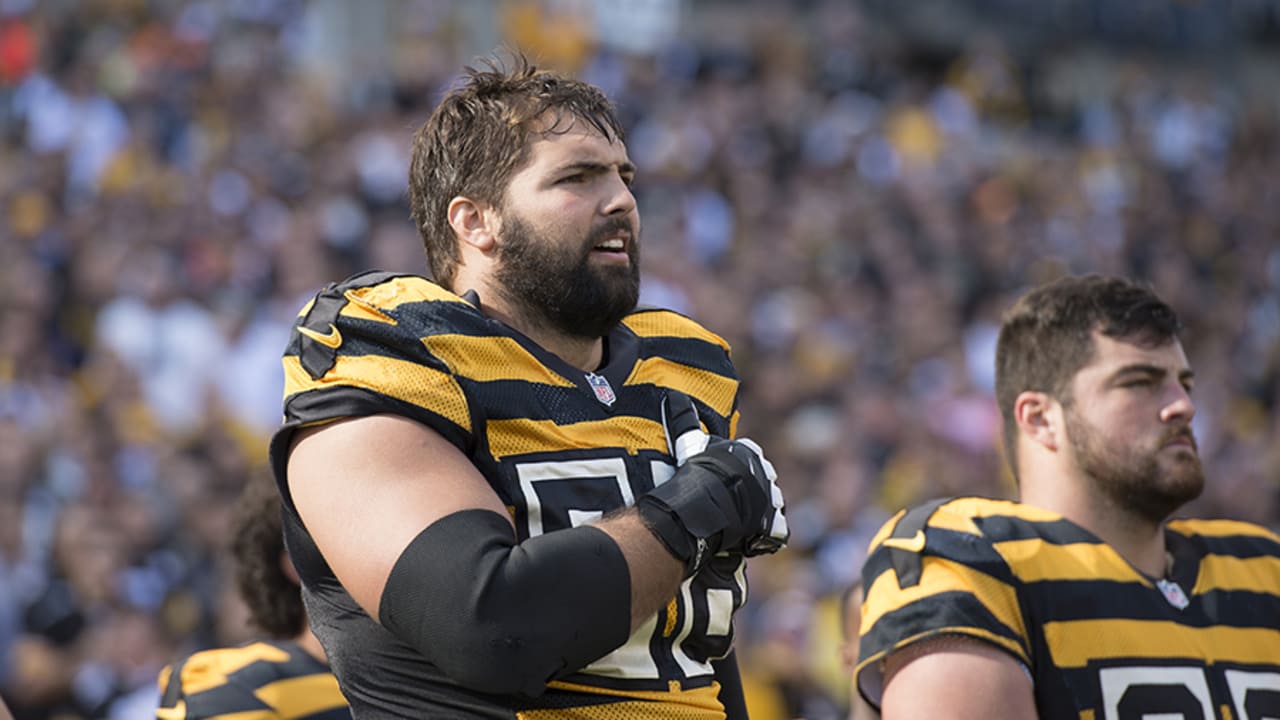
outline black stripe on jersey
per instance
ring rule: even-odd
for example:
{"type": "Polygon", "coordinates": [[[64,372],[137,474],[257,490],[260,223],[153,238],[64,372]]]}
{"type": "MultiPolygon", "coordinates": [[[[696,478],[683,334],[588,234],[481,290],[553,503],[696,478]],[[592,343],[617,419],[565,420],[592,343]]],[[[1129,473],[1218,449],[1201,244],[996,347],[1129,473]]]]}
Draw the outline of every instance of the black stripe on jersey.
{"type": "MultiPolygon", "coordinates": [[[[561,425],[600,420],[607,417],[630,416],[659,421],[654,409],[659,406],[667,389],[653,384],[628,385],[614,388],[617,399],[612,406],[606,406],[577,386],[557,386],[517,380],[493,380],[485,382],[472,382],[467,384],[467,394],[472,400],[473,407],[487,409],[487,420],[536,419],[553,419],[561,425]]],[[[720,415],[699,399],[693,398],[700,418],[712,434],[725,435],[728,431],[728,418],[720,415]]]]}
{"type": "Polygon", "coordinates": [[[464,303],[436,300],[425,301],[404,303],[394,308],[380,310],[387,315],[395,319],[400,327],[398,334],[402,336],[409,335],[421,338],[439,335],[463,335],[473,337],[519,337],[500,322],[489,319],[473,307],[464,303]]]}
{"type": "Polygon", "coordinates": [[[186,706],[189,717],[200,718],[216,718],[224,715],[244,713],[271,713],[273,709],[270,705],[257,698],[250,689],[258,685],[241,686],[239,680],[229,680],[222,685],[190,695],[186,699],[186,706]]]}
{"type": "Polygon", "coordinates": [[[1280,544],[1266,537],[1240,534],[1234,535],[1214,536],[1195,534],[1186,534],[1178,530],[1172,530],[1171,535],[1182,538],[1191,543],[1201,545],[1205,554],[1219,555],[1243,559],[1280,556],[1280,544]]]}
{"type": "MultiPolygon", "coordinates": [[[[406,338],[417,336],[406,334],[405,328],[367,319],[342,317],[338,324],[344,332],[342,344],[338,350],[328,348],[296,331],[286,351],[286,355],[299,355],[300,359],[305,359],[307,351],[314,345],[330,353],[329,364],[325,371],[332,367],[334,359],[339,353],[343,356],[373,356],[407,360],[427,365],[440,370],[447,370],[447,365],[428,351],[425,344],[418,342],[406,342],[406,338]]],[[[328,332],[328,322],[318,332],[328,332]]],[[[307,368],[314,378],[322,377],[316,374],[307,368]]]]}
{"type": "Polygon", "coordinates": [[[1033,521],[1015,516],[992,515],[983,517],[974,517],[973,521],[981,530],[984,536],[992,543],[1016,540],[1038,539],[1054,545],[1067,545],[1080,543],[1101,544],[1101,540],[1080,526],[1065,519],[1053,521],[1033,521]]]}
{"type": "MultiPolygon", "coordinates": [[[[918,556],[941,556],[965,565],[1010,586],[1018,582],[1004,559],[984,537],[934,526],[925,528],[926,542],[924,549],[918,556]]],[[[863,572],[864,586],[869,588],[876,578],[886,571],[896,571],[890,548],[878,544],[866,560],[863,572]]]]}
{"type": "Polygon", "coordinates": [[[710,434],[722,437],[728,437],[730,430],[730,421],[729,417],[721,415],[698,398],[692,398],[700,419],[710,434]]]}
{"type": "Polygon", "coordinates": [[[1280,598],[1266,593],[1232,590],[1214,590],[1193,596],[1187,588],[1191,606],[1179,612],[1157,597],[1159,590],[1139,583],[1128,583],[1103,580],[1059,580],[1031,583],[1026,586],[1027,590],[1048,601],[1043,608],[1043,622],[1067,622],[1079,620],[1092,620],[1102,617],[1158,621],[1169,620],[1171,613],[1176,614],[1178,623],[1193,627],[1208,627],[1223,624],[1238,627],[1271,627],[1280,611],[1280,598]]]}
{"type": "MultiPolygon", "coordinates": [[[[325,291],[318,296],[305,316],[299,320],[298,326],[321,336],[326,335],[334,331],[341,310],[349,302],[342,294],[325,291]]],[[[300,363],[313,379],[317,379],[325,375],[336,364],[337,348],[328,346],[298,331],[298,354],[300,363]]]]}
{"type": "Polygon", "coordinates": [[[653,337],[643,337],[640,343],[640,359],[658,358],[721,375],[732,369],[727,355],[722,347],[713,343],[697,338],[653,337]]]}
{"type": "Polygon", "coordinates": [[[172,666],[168,680],[167,687],[163,689],[163,694],[160,703],[160,707],[169,708],[173,708],[183,695],[182,678],[182,671],[190,657],[187,657],[172,666]]]}
{"type": "MultiPolygon", "coordinates": [[[[578,386],[555,386],[543,383],[532,383],[525,380],[490,380],[486,382],[475,382],[466,383],[467,393],[474,401],[472,405],[486,409],[488,420],[556,420],[557,424],[564,425],[608,418],[615,415],[627,415],[626,406],[636,406],[636,401],[627,402],[632,388],[612,388],[617,398],[612,407],[608,407],[578,386]]],[[[633,413],[648,418],[653,413],[633,413]]],[[[651,410],[655,401],[649,401],[651,410]]]]}
{"type": "MultiPolygon", "coordinates": [[[[434,429],[457,447],[471,449],[472,436],[447,417],[435,413],[427,408],[364,389],[347,386],[340,386],[297,393],[289,397],[285,404],[286,424],[293,424],[295,428],[311,422],[346,417],[359,417],[387,413],[403,415],[416,420],[434,429]]],[[[279,438],[288,434],[282,431],[277,433],[277,441],[285,442],[279,438]]],[[[281,452],[287,448],[287,442],[280,448],[281,452]]]]}
{"type": "MultiPolygon", "coordinates": [[[[923,536],[929,520],[940,506],[950,501],[950,498],[942,498],[911,508],[896,524],[889,538],[906,540],[915,537],[919,532],[923,536]]],[[[923,570],[920,553],[896,547],[888,547],[889,559],[895,570],[900,588],[912,587],[918,584],[923,570]]]]}
{"type": "Polygon", "coordinates": [[[1026,641],[1019,633],[1002,622],[975,596],[966,592],[953,591],[934,594],[923,598],[883,615],[862,638],[862,646],[878,651],[891,649],[904,639],[901,627],[910,628],[912,636],[920,637],[957,628],[984,627],[1022,648],[1025,655],[1030,658],[1031,649],[1026,646],[1026,641]]]}

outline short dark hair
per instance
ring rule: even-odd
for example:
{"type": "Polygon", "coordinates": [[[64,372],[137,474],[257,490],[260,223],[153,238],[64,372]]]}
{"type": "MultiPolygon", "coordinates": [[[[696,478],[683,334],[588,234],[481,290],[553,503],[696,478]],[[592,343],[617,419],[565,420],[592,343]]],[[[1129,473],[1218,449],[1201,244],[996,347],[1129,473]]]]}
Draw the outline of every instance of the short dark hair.
{"type": "Polygon", "coordinates": [[[1014,404],[1019,394],[1025,391],[1046,392],[1065,404],[1070,402],[1070,383],[1077,372],[1092,360],[1096,351],[1093,340],[1094,332],[1148,346],[1160,345],[1175,338],[1181,327],[1177,314],[1149,288],[1128,279],[1090,274],[1064,277],[1034,289],[1022,296],[1005,314],[997,342],[996,357],[996,396],[1003,418],[1003,439],[1011,467],[1016,476],[1016,424],[1014,404]]]}
{"type": "Polygon", "coordinates": [[[531,133],[567,133],[576,121],[585,121],[612,142],[625,136],[611,101],[597,87],[558,73],[537,68],[522,54],[513,53],[511,69],[505,69],[498,59],[483,59],[484,69],[466,66],[463,84],[449,91],[414,136],[409,177],[411,215],[422,237],[432,275],[440,283],[451,286],[460,256],[457,241],[447,218],[447,207],[454,197],[463,196],[501,208],[505,190],[513,173],[528,160],[531,133]],[[536,124],[545,118],[550,120],[545,127],[536,124]]]}
{"type": "Polygon", "coordinates": [[[251,624],[276,639],[286,639],[298,636],[305,628],[306,618],[299,587],[284,571],[281,565],[285,550],[283,540],[281,501],[274,483],[268,477],[256,475],[250,478],[236,504],[232,525],[233,538],[230,546],[236,585],[249,610],[251,624]]]}

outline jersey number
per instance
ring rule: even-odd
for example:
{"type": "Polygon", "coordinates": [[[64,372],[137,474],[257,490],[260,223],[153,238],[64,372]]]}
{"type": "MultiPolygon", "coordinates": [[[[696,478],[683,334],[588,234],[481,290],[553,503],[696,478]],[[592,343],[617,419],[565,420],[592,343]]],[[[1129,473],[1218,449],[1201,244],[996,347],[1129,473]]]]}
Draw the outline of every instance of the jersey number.
{"type": "MultiPolygon", "coordinates": [[[[1214,707],[1206,669],[1197,667],[1132,666],[1101,669],[1100,677],[1105,720],[1211,720],[1219,716],[1214,707]]],[[[1231,696],[1233,717],[1243,720],[1280,720],[1280,673],[1225,670],[1224,677],[1231,696]]]]}
{"type": "MultiPolygon", "coordinates": [[[[635,632],[626,644],[585,668],[583,672],[620,678],[657,679],[662,676],[654,656],[654,647],[670,646],[671,656],[688,677],[713,673],[710,663],[696,658],[704,648],[722,649],[718,657],[728,652],[730,620],[734,607],[732,596],[745,597],[745,583],[740,570],[735,580],[739,587],[693,589],[691,579],[682,584],[677,600],[680,623],[678,628],[658,627],[659,612],[635,632]],[[700,629],[699,634],[691,638],[694,628],[700,629]]],[[[516,468],[520,489],[527,510],[529,538],[551,531],[597,522],[609,510],[634,504],[634,496],[625,459],[619,457],[518,463],[516,468]]],[[[651,472],[656,485],[667,480],[675,471],[669,464],[651,462],[651,472]]]]}

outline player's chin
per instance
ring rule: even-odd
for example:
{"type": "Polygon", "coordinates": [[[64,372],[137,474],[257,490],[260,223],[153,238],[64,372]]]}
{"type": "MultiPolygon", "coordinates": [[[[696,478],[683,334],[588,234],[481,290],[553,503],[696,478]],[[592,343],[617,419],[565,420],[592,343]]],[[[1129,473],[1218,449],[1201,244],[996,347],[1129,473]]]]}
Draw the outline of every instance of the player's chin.
{"type": "Polygon", "coordinates": [[[1205,481],[1204,473],[1199,458],[1193,453],[1181,454],[1171,462],[1166,464],[1164,475],[1166,487],[1172,492],[1182,498],[1184,502],[1197,498],[1203,492],[1205,481]]]}

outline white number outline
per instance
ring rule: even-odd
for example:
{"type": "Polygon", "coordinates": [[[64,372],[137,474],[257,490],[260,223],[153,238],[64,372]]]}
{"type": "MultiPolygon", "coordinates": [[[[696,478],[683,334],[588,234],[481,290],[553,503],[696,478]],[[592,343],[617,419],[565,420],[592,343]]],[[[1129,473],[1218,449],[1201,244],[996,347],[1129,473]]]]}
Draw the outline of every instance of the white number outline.
{"type": "MultiPolygon", "coordinates": [[[[634,505],[634,496],[628,478],[626,461],[619,457],[515,463],[515,469],[525,506],[529,538],[544,534],[543,506],[537,487],[539,483],[548,481],[585,480],[614,481],[626,506],[634,505]]],[[[624,645],[582,669],[583,673],[616,678],[659,679],[660,671],[650,649],[650,643],[657,632],[658,612],[636,630],[624,645]]],[[[710,675],[715,672],[710,663],[695,660],[682,647],[694,626],[691,578],[682,584],[677,594],[682,622],[671,642],[674,659],[688,677],[710,675]]],[[[722,596],[711,597],[710,592],[733,593],[723,589],[709,589],[708,608],[713,615],[707,619],[710,634],[727,634],[733,609],[731,600],[727,609],[722,596]]],[[[597,509],[557,508],[566,512],[573,527],[597,522],[603,514],[597,509]]],[[[656,460],[649,463],[655,486],[666,482],[675,472],[674,465],[656,460]]],[[[745,563],[741,563],[735,576],[742,598],[746,593],[744,567],[745,563]]]]}
{"type": "MultiPolygon", "coordinates": [[[[1125,666],[1104,668],[1098,672],[1105,720],[1119,720],[1119,704],[1128,689],[1136,685],[1178,685],[1187,688],[1200,704],[1205,718],[1217,718],[1208,681],[1209,668],[1194,666],[1125,666]]],[[[1241,720],[1264,720],[1248,717],[1245,706],[1250,690],[1267,690],[1280,693],[1280,672],[1264,672],[1227,669],[1223,671],[1235,717],[1241,720]]],[[[1164,714],[1144,714],[1144,720],[1178,720],[1179,716],[1164,714]]]]}

